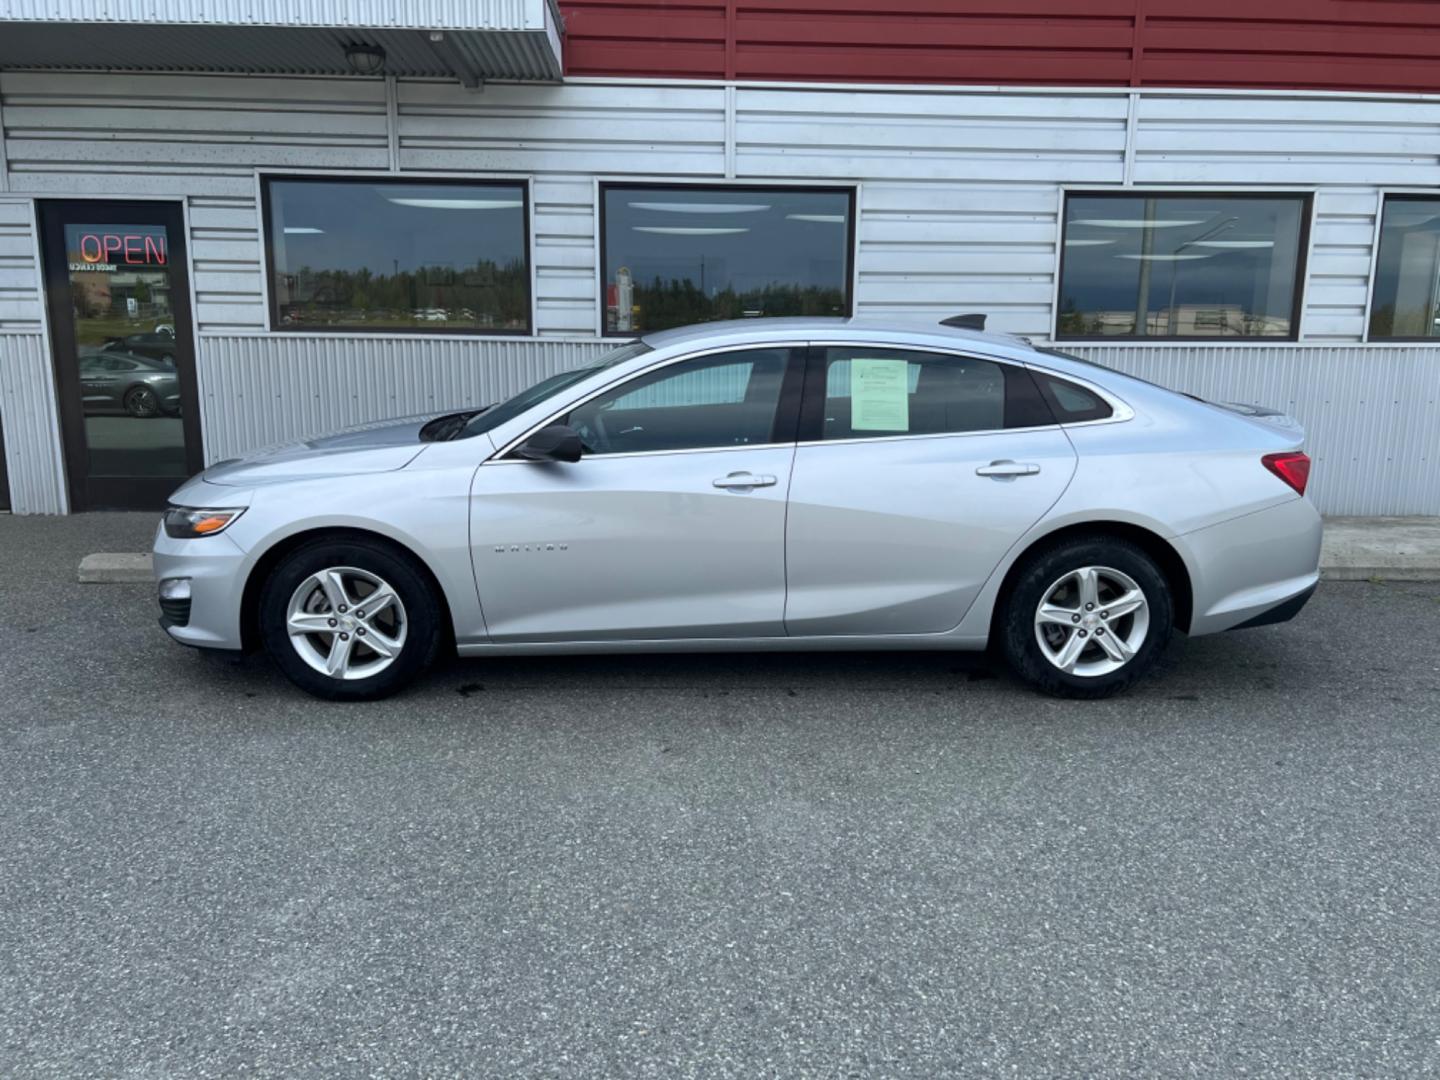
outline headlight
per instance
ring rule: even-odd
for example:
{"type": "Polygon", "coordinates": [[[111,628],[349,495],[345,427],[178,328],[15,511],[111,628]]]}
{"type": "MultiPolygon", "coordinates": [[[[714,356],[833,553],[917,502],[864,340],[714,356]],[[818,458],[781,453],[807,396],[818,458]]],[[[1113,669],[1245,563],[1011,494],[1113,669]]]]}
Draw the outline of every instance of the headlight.
{"type": "Polygon", "coordinates": [[[163,525],[166,533],[170,538],[190,539],[217,534],[226,528],[244,512],[244,508],[224,509],[197,509],[172,507],[166,511],[163,517],[163,525]]]}

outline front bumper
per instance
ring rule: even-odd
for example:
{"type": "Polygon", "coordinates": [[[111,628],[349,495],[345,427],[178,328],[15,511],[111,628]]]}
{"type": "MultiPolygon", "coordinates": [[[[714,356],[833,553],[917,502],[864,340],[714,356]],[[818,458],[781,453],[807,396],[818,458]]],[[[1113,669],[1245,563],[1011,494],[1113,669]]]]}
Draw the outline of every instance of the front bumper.
{"type": "Polygon", "coordinates": [[[246,555],[226,533],[195,539],[176,539],[167,537],[162,526],[157,528],[153,549],[155,577],[158,583],[171,579],[186,579],[191,586],[183,623],[178,601],[161,601],[161,622],[168,634],[178,642],[195,647],[238,650],[242,647],[240,616],[247,562],[246,555]]]}

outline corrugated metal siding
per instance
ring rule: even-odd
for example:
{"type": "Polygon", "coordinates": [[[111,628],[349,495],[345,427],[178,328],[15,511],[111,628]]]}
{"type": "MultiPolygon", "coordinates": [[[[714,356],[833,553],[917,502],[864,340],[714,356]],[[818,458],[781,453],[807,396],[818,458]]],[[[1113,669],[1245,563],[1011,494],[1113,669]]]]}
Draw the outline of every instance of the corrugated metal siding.
{"type": "Polygon", "coordinates": [[[37,331],[42,327],[42,300],[36,241],[33,234],[32,209],[30,200],[7,200],[0,196],[0,332],[37,331]]]}
{"type": "Polygon", "coordinates": [[[204,4],[189,0],[0,0],[0,19],[48,22],[107,23],[170,23],[207,25],[278,26],[395,27],[416,29],[499,30],[544,29],[547,0],[205,0],[204,4]]]}
{"type": "Polygon", "coordinates": [[[1205,346],[1152,348],[1066,346],[1066,351],[1207,399],[1264,405],[1290,412],[1305,425],[1314,466],[1308,494],[1323,513],[1364,515],[1440,514],[1440,347],[1251,347],[1205,346]]]}
{"type": "Polygon", "coordinates": [[[67,506],[62,459],[56,423],[55,393],[48,344],[40,333],[0,333],[0,414],[3,418],[4,449],[13,512],[49,514],[66,512],[67,506]]]}
{"type": "Polygon", "coordinates": [[[904,0],[880,6],[866,0],[561,0],[567,27],[566,74],[851,82],[1252,87],[1435,92],[1440,89],[1440,49],[1434,3],[1421,0],[1216,0],[1202,5],[1190,0],[904,0]]]}
{"type": "Polygon", "coordinates": [[[503,399],[550,374],[578,366],[614,345],[595,341],[504,341],[440,338],[380,338],[372,336],[268,337],[252,336],[209,336],[202,339],[200,358],[207,463],[231,457],[260,447],[387,418],[477,406],[503,399]]]}

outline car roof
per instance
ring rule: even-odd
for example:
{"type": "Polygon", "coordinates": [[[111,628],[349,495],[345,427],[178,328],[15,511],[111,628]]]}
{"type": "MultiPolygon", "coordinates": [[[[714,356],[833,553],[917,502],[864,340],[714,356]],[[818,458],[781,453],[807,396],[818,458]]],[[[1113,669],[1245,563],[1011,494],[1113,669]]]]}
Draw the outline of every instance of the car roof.
{"type": "Polygon", "coordinates": [[[642,340],[652,348],[662,349],[716,339],[742,341],[760,338],[804,340],[811,337],[831,335],[847,338],[877,335],[904,340],[932,340],[957,346],[996,346],[1006,350],[1029,350],[1031,346],[1024,339],[1008,334],[978,331],[942,325],[858,317],[776,317],[707,322],[643,335],[642,340]]]}

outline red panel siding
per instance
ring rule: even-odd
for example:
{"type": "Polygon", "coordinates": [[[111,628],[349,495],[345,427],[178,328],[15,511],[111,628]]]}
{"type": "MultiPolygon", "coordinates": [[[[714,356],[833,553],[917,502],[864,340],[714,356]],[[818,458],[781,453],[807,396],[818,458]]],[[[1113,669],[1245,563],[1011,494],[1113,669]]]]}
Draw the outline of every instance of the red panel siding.
{"type": "Polygon", "coordinates": [[[566,74],[850,82],[927,82],[965,84],[1168,85],[1440,92],[1440,0],[898,0],[886,5],[861,0],[560,0],[566,24],[566,74]]]}

